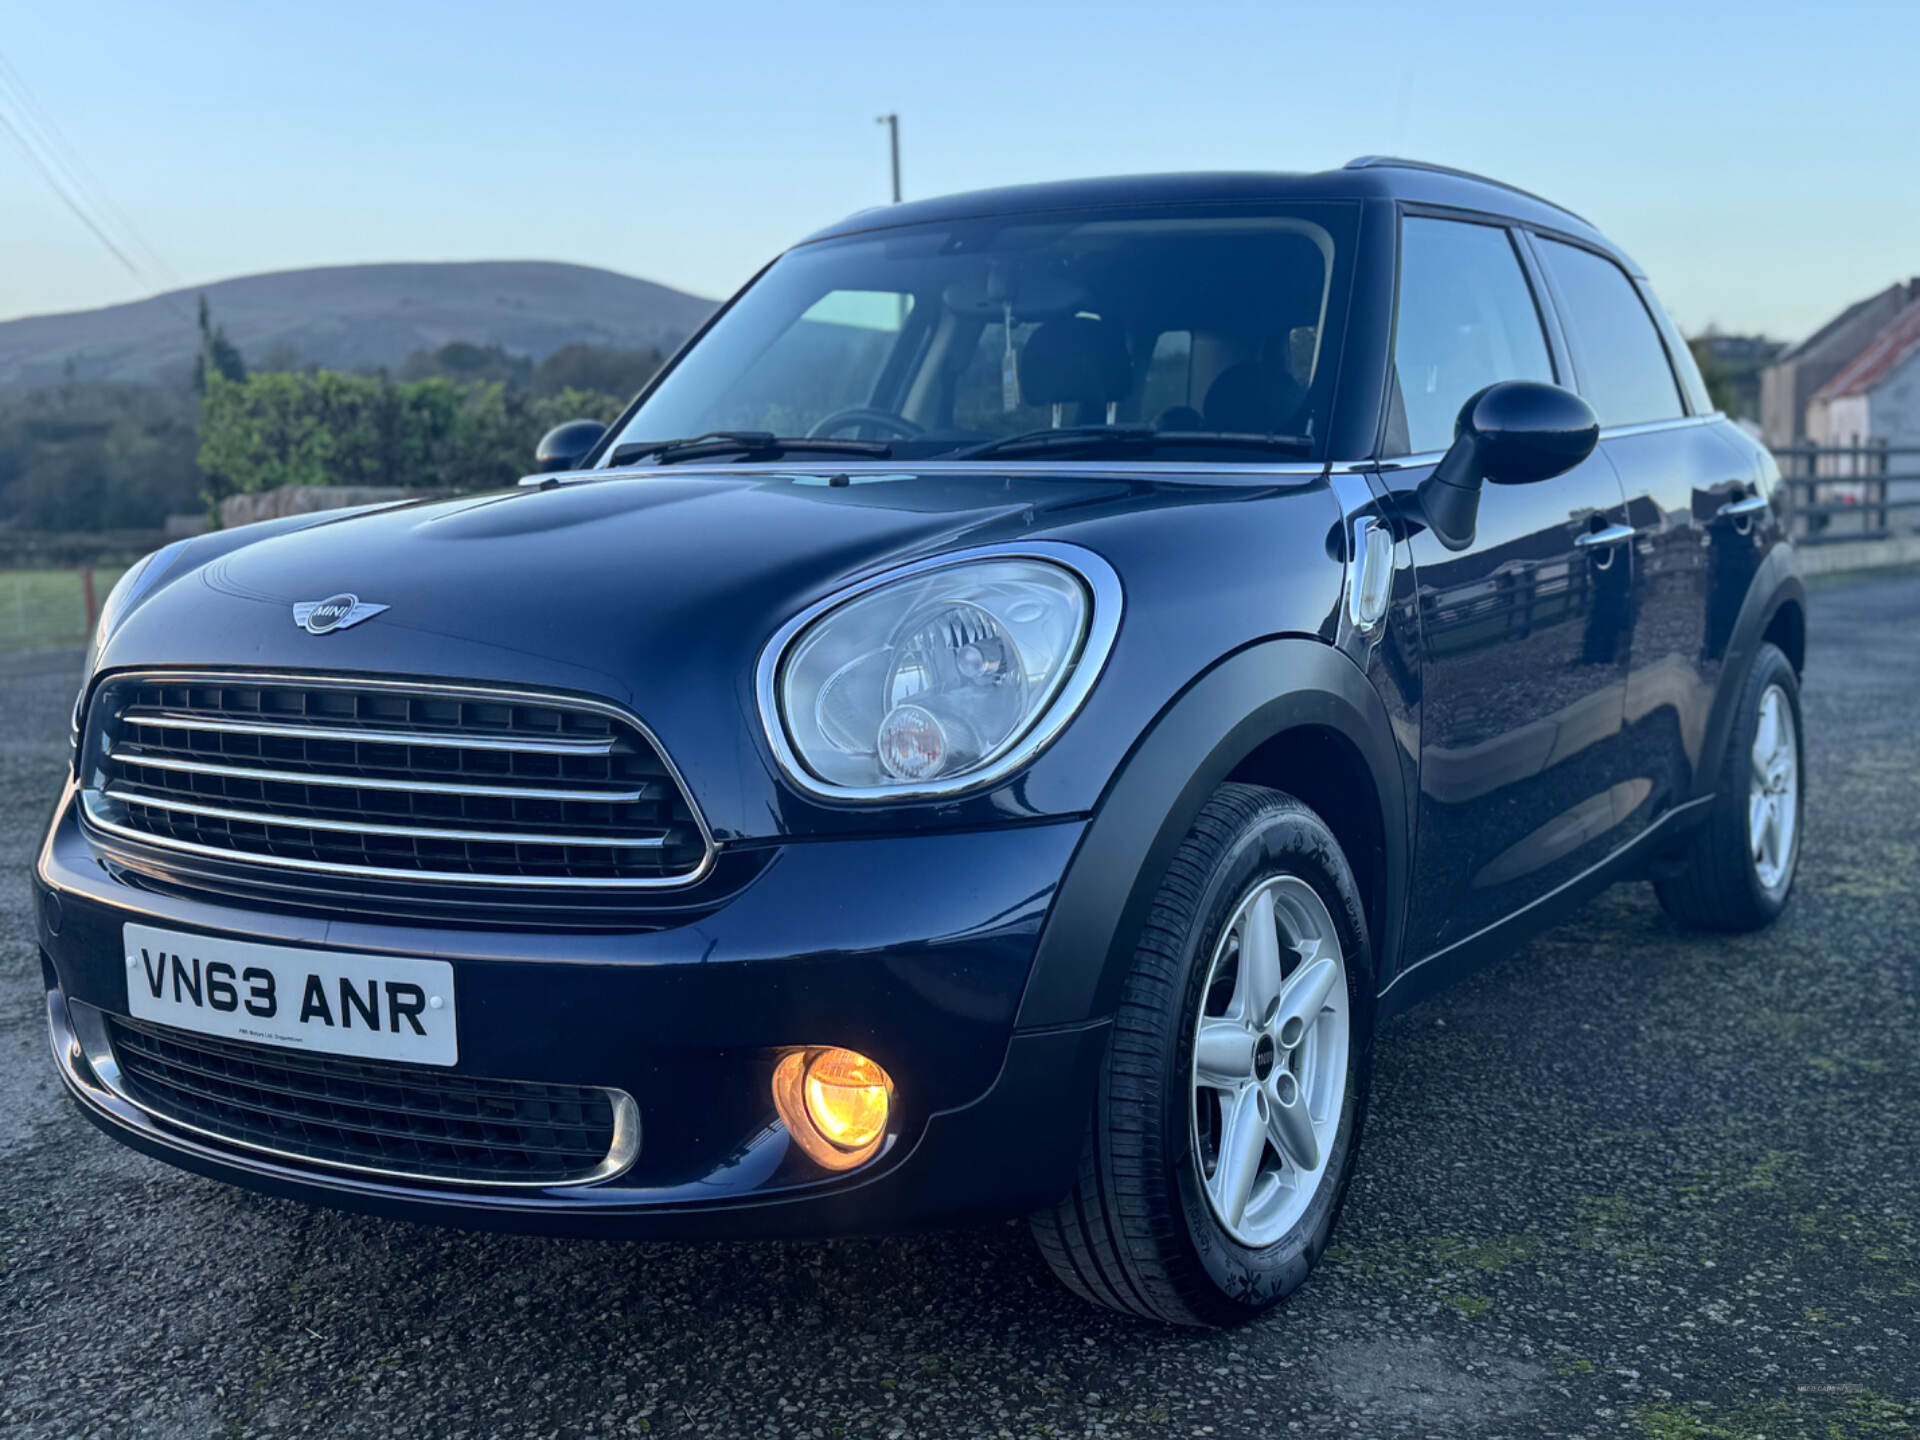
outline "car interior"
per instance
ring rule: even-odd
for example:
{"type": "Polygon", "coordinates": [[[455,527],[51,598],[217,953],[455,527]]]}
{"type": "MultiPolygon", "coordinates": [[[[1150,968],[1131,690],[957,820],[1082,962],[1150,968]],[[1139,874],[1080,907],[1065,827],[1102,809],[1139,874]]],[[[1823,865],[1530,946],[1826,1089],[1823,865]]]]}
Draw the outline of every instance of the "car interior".
{"type": "MultiPolygon", "coordinates": [[[[1335,243],[1320,225],[1287,216],[1010,225],[979,236],[976,228],[839,242],[791,253],[722,322],[758,329],[759,347],[683,416],[630,429],[624,440],[731,428],[888,441],[897,456],[928,456],[976,442],[1041,430],[1093,426],[1151,426],[1173,447],[1184,432],[1313,439],[1331,380],[1328,314],[1335,243]],[[778,271],[790,263],[798,271],[786,285],[778,271]]],[[[645,423],[657,397],[678,411],[689,376],[671,376],[636,419],[645,423]]]]}

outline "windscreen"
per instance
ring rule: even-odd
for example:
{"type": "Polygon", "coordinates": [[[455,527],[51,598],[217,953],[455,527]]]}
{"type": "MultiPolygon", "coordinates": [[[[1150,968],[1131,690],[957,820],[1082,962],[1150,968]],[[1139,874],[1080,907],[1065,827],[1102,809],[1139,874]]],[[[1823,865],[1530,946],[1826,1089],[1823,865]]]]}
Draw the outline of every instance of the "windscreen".
{"type": "Polygon", "coordinates": [[[1210,435],[1206,458],[1223,459],[1222,437],[1292,437],[1300,454],[1313,454],[1326,428],[1357,206],[1325,203],[1223,213],[1218,207],[1017,216],[906,226],[803,245],[783,256],[730,307],[648,395],[607,450],[728,430],[886,442],[896,458],[936,458],[1038,431],[1124,426],[1128,440],[1173,453],[1210,435]]]}

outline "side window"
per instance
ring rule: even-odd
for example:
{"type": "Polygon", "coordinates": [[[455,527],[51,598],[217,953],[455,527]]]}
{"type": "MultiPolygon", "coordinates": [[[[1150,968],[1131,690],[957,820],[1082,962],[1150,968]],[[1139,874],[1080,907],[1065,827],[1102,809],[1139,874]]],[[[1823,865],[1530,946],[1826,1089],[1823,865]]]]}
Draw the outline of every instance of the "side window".
{"type": "Polygon", "coordinates": [[[1667,352],[1636,287],[1621,268],[1600,254],[1556,241],[1542,240],[1537,247],[1562,306],[1583,392],[1604,427],[1676,418],[1685,413],[1667,352]]]}
{"type": "Polygon", "coordinates": [[[1709,414],[1718,410],[1710,396],[1696,360],[1690,347],[1671,316],[1644,280],[1637,283],[1636,287],[1660,331],[1691,414],[1709,414]]]}
{"type": "Polygon", "coordinates": [[[1396,415],[1389,446],[1402,453],[1441,451],[1452,443],[1456,418],[1465,400],[1490,383],[1511,378],[1552,382],[1555,376],[1538,309],[1508,232],[1497,226],[1411,216],[1403,221],[1394,359],[1405,438],[1396,415]]]}

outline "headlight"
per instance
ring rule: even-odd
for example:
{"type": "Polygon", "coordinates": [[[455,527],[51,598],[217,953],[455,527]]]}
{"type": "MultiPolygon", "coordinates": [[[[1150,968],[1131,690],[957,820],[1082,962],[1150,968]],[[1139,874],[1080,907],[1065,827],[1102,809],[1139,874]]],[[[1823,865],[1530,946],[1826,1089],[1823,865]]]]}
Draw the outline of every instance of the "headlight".
{"type": "Polygon", "coordinates": [[[130,598],[142,588],[142,580],[168,550],[164,549],[149,554],[126,569],[113,586],[99,609],[95,626],[90,636],[83,667],[83,678],[91,676],[105,642],[112,633],[130,598]]]}
{"type": "Polygon", "coordinates": [[[187,542],[183,540],[163,547],[131,565],[116,582],[100,607],[95,625],[89,639],[81,675],[81,686],[73,707],[70,738],[77,753],[83,705],[102,650],[133,602],[162,577],[187,542]]]}
{"type": "Polygon", "coordinates": [[[866,582],[797,616],[770,643],[761,662],[759,690],[763,721],[776,754],[795,782],[817,795],[856,799],[941,794],[989,783],[1031,759],[1066,723],[1090,690],[1118,629],[1121,589],[1111,569],[1096,556],[1072,546],[1040,543],[970,552],[913,565],[866,582]]]}

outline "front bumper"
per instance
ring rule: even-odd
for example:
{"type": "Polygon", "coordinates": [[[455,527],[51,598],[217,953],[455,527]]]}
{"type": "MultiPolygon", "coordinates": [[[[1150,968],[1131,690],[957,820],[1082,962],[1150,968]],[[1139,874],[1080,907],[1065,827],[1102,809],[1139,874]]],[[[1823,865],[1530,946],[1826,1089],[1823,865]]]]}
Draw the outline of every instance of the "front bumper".
{"type": "Polygon", "coordinates": [[[425,1221],[557,1233],[642,1237],[817,1233],[911,1228],[1021,1213],[1055,1199],[1069,1186],[1105,1029],[1096,1023],[1021,1033],[1013,1027],[1043,923],[1084,827],[1080,821],[783,846],[725,906],[690,921],[644,933],[467,929],[274,913],[141,887],[102,865],[80,832],[70,795],[60,808],[35,866],[36,912],[55,1062],[88,1118],[129,1145],[191,1170],[266,1192],[425,1221]],[[121,929],[129,920],[217,938],[446,960],[453,965],[460,1016],[458,1075],[616,1088],[635,1097],[645,1124],[639,1156],[624,1172],[598,1184],[500,1189],[362,1175],[197,1134],[133,1102],[89,1063],[76,1020],[128,1012],[121,929]],[[783,1047],[842,1044],[877,1058],[896,1080],[896,1117],[878,1156],[838,1177],[812,1167],[774,1117],[765,1074],[783,1047]]]}

